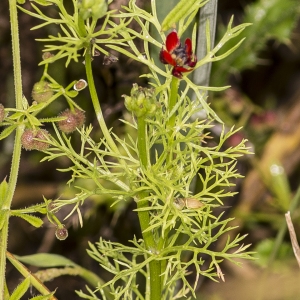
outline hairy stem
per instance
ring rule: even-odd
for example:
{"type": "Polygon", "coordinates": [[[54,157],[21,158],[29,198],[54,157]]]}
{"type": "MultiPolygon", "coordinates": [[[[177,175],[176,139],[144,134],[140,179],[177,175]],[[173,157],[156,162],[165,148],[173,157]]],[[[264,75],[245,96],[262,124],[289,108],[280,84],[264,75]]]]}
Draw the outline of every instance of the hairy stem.
{"type": "MultiPolygon", "coordinates": [[[[169,113],[172,112],[173,109],[176,104],[177,99],[178,95],[179,81],[178,77],[172,76],[171,87],[169,101],[169,105],[168,110],[169,108],[169,113]]],[[[176,114],[174,111],[168,122],[169,127],[173,128],[175,124],[176,114]]]]}
{"type": "Polygon", "coordinates": [[[138,129],[138,145],[139,155],[142,166],[146,168],[149,162],[148,161],[148,151],[146,143],[147,128],[146,123],[144,117],[138,117],[137,121],[138,129]]]}
{"type": "MultiPolygon", "coordinates": [[[[22,110],[22,97],[23,93],[22,90],[21,67],[20,55],[19,34],[18,29],[17,6],[16,0],[9,0],[10,16],[11,31],[12,39],[12,53],[13,61],[14,81],[15,93],[16,109],[22,110]]],[[[21,152],[21,136],[24,130],[24,126],[17,126],[12,157],[12,161],[7,193],[3,204],[1,209],[10,209],[17,182],[19,168],[21,152]]],[[[7,241],[8,235],[8,230],[9,214],[6,214],[5,220],[0,235],[0,299],[3,299],[4,295],[5,278],[6,258],[7,241]]]]}
{"type": "MultiPolygon", "coordinates": [[[[48,289],[43,283],[39,280],[21,263],[10,253],[6,251],[6,255],[8,259],[14,266],[24,277],[25,278],[30,277],[31,285],[35,287],[42,295],[50,295],[51,292],[48,289]]],[[[57,298],[52,295],[47,298],[47,299],[52,300],[57,300],[57,298]]]]}
{"type": "Polygon", "coordinates": [[[103,134],[103,135],[111,149],[116,153],[120,153],[114,141],[111,136],[110,132],[107,127],[105,122],[101,108],[97,94],[97,93],[94,82],[92,70],[90,49],[86,49],[85,61],[85,65],[87,77],[88,84],[92,101],[98,122],[103,134]]]}
{"type": "MultiPolygon", "coordinates": [[[[161,265],[160,261],[153,260],[149,263],[150,275],[150,300],[161,299],[161,292],[162,288],[160,274],[161,276],[161,265]]],[[[147,136],[147,126],[144,117],[140,117],[137,119],[138,131],[138,147],[140,160],[143,167],[147,168],[149,161],[149,152],[147,148],[146,138],[147,136]]],[[[149,213],[146,211],[139,211],[138,214],[139,220],[144,241],[147,248],[153,252],[157,251],[157,245],[154,239],[152,232],[149,231],[145,232],[145,230],[149,227],[150,219],[149,213]]],[[[137,204],[138,209],[147,208],[149,205],[148,200],[145,200],[148,195],[148,192],[141,192],[139,195],[139,200],[137,204]]]]}

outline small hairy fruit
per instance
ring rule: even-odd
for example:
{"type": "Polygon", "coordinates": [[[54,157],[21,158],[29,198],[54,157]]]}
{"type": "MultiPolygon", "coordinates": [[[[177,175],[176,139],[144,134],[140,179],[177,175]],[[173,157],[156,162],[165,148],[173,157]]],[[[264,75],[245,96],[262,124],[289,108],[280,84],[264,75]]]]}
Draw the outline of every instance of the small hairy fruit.
{"type": "Polygon", "coordinates": [[[49,146],[49,144],[47,143],[42,141],[42,139],[46,141],[49,134],[47,130],[41,129],[36,130],[30,129],[25,129],[24,133],[22,135],[21,139],[21,143],[24,149],[27,150],[37,150],[42,151],[46,150],[49,146]]]}
{"type": "Polygon", "coordinates": [[[73,111],[69,110],[71,109],[67,109],[61,113],[60,114],[59,116],[61,117],[65,117],[65,119],[60,121],[58,121],[58,126],[61,131],[68,134],[69,133],[71,133],[77,129],[75,128],[80,128],[84,124],[85,118],[85,112],[78,109],[76,109],[73,111]]]}
{"type": "Polygon", "coordinates": [[[44,102],[45,102],[50,99],[53,95],[53,92],[49,85],[50,84],[46,81],[41,81],[34,84],[32,92],[32,99],[39,103],[44,102]]]}
{"type": "Polygon", "coordinates": [[[5,110],[3,105],[1,103],[0,106],[0,123],[2,123],[5,117],[5,110]]]}

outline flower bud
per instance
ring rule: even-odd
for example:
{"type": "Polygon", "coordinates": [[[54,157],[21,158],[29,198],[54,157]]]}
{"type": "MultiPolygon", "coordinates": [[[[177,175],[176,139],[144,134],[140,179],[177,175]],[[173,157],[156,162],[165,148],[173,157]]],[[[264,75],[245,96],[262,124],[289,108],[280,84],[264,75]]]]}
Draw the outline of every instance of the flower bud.
{"type": "Polygon", "coordinates": [[[75,91],[80,91],[84,89],[87,85],[87,82],[85,80],[81,79],[75,83],[73,87],[75,91]]]}
{"type": "Polygon", "coordinates": [[[21,143],[24,149],[27,150],[37,150],[42,151],[46,150],[49,146],[49,144],[45,142],[39,140],[45,140],[46,141],[49,136],[49,134],[47,130],[41,129],[36,130],[30,129],[25,129],[22,135],[21,139],[21,143]],[[35,139],[40,139],[38,140],[35,139]]]}
{"type": "Polygon", "coordinates": [[[184,200],[182,199],[184,198],[175,198],[173,204],[174,202],[174,205],[178,210],[182,210],[184,208],[185,204],[184,200]]]}
{"type": "Polygon", "coordinates": [[[105,55],[103,61],[103,65],[107,66],[118,61],[118,58],[115,56],[111,54],[107,55],[105,55]]]}
{"type": "Polygon", "coordinates": [[[35,149],[41,151],[45,151],[49,146],[49,144],[42,141],[43,140],[47,140],[49,136],[49,134],[47,130],[43,129],[39,129],[36,133],[36,134],[35,138],[40,140],[35,140],[35,149]]]}
{"type": "Polygon", "coordinates": [[[0,123],[2,123],[6,115],[5,113],[5,109],[3,105],[1,103],[0,105],[0,123]]]}
{"type": "Polygon", "coordinates": [[[44,52],[42,56],[42,59],[45,60],[49,59],[55,56],[50,52],[44,52]]]}
{"type": "Polygon", "coordinates": [[[133,87],[131,91],[131,96],[123,95],[125,99],[125,105],[128,110],[134,113],[137,117],[141,117],[147,115],[149,116],[154,114],[157,108],[156,98],[154,94],[155,90],[153,88],[149,89],[140,87],[136,84],[133,84],[133,87]]]}
{"type": "Polygon", "coordinates": [[[90,17],[95,18],[93,19],[98,19],[104,16],[106,13],[108,9],[108,5],[107,0],[82,0],[80,4],[79,5],[79,12],[82,18],[85,20],[90,17]]]}
{"type": "Polygon", "coordinates": [[[32,92],[32,99],[39,103],[44,102],[45,102],[50,99],[53,95],[53,92],[49,85],[50,84],[46,81],[41,81],[34,84],[32,92]]]}
{"type": "Polygon", "coordinates": [[[188,209],[198,209],[204,206],[204,204],[199,200],[195,198],[175,198],[174,201],[174,205],[178,210],[182,210],[185,206],[188,209]]]}
{"type": "Polygon", "coordinates": [[[65,119],[60,121],[58,121],[58,126],[61,131],[68,134],[76,130],[76,128],[80,128],[84,124],[85,118],[85,112],[78,109],[76,109],[73,111],[69,110],[71,109],[67,109],[61,113],[60,114],[59,116],[61,117],[65,117],[65,119]]]}
{"type": "Polygon", "coordinates": [[[63,225],[58,225],[56,230],[55,233],[56,238],[60,240],[65,240],[68,236],[68,231],[65,227],[65,225],[61,224],[63,225]]]}
{"type": "Polygon", "coordinates": [[[201,201],[195,198],[185,198],[185,204],[188,209],[197,209],[203,207],[204,205],[201,201]]]}

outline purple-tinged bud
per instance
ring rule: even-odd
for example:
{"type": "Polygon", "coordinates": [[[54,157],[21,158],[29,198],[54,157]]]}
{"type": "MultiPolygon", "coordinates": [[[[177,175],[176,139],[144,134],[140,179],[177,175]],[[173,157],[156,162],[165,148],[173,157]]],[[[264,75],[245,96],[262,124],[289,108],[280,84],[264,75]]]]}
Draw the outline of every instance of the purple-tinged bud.
{"type": "Polygon", "coordinates": [[[49,59],[55,56],[50,52],[44,52],[42,56],[42,59],[45,60],[49,59]]]}
{"type": "Polygon", "coordinates": [[[22,135],[21,139],[21,143],[24,149],[27,150],[37,150],[42,151],[46,150],[49,146],[49,144],[45,142],[39,140],[45,140],[46,141],[49,136],[49,134],[47,130],[41,129],[36,130],[30,129],[25,129],[22,135]],[[38,140],[35,139],[40,139],[38,140]]]}
{"type": "Polygon", "coordinates": [[[55,232],[55,235],[57,239],[61,240],[65,240],[68,236],[68,230],[64,227],[66,226],[62,224],[62,225],[57,226],[57,228],[55,232]]]}
{"type": "Polygon", "coordinates": [[[47,130],[43,129],[39,129],[36,133],[36,134],[35,138],[40,140],[35,140],[35,149],[40,151],[44,151],[48,149],[49,148],[49,144],[45,142],[43,142],[43,140],[45,141],[49,138],[49,134],[47,130]]]}
{"type": "Polygon", "coordinates": [[[73,87],[75,91],[80,91],[84,89],[87,85],[87,82],[85,80],[81,79],[75,83],[73,87]]]}
{"type": "Polygon", "coordinates": [[[61,131],[68,134],[69,133],[71,133],[77,129],[75,128],[80,128],[84,124],[85,118],[85,112],[78,109],[76,109],[73,111],[69,110],[71,109],[67,109],[61,113],[60,114],[59,116],[61,117],[65,117],[65,119],[60,121],[58,121],[58,126],[61,131]]]}

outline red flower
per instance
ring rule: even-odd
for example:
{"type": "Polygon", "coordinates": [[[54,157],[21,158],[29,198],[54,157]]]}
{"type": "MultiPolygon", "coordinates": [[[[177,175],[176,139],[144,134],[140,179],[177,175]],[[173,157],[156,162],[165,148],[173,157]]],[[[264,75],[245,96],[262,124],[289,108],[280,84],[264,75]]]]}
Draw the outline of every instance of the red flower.
{"type": "Polygon", "coordinates": [[[166,38],[166,50],[162,49],[160,52],[160,61],[165,64],[169,64],[173,66],[172,75],[179,78],[182,78],[182,73],[192,71],[195,66],[197,62],[197,57],[193,54],[192,49],[192,43],[190,38],[186,38],[184,45],[182,45],[177,33],[174,29],[166,38]]]}

